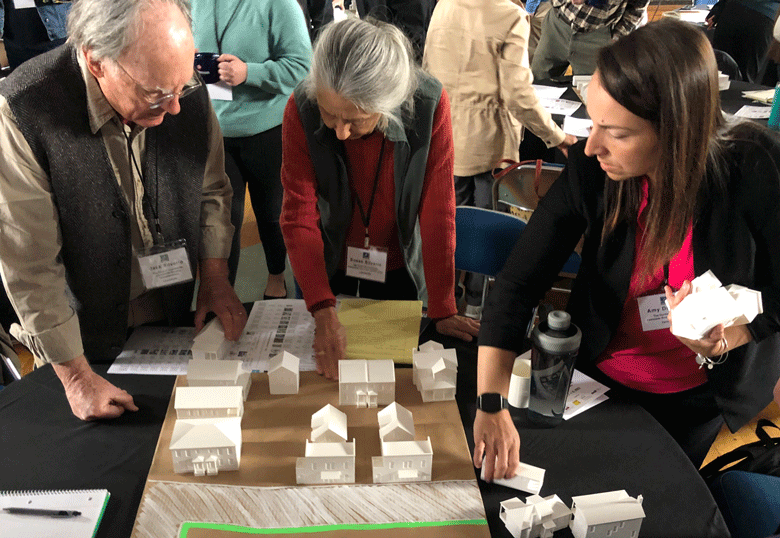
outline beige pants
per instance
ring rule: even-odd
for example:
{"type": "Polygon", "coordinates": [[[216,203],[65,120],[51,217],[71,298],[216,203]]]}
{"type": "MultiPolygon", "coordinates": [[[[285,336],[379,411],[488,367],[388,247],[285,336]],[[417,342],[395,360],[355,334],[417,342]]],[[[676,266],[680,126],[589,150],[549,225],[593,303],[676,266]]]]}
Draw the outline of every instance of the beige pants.
{"type": "Polygon", "coordinates": [[[546,15],[551,9],[551,1],[545,0],[538,6],[536,11],[532,14],[530,14],[531,20],[530,19],[531,27],[528,45],[529,63],[533,60],[533,55],[541,36],[542,24],[546,15]]]}

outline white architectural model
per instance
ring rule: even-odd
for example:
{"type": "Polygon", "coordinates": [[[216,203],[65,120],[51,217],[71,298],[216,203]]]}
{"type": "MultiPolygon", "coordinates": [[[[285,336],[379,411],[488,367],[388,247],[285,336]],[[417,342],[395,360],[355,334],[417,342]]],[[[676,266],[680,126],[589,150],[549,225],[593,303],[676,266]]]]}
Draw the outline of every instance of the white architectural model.
{"type": "Polygon", "coordinates": [[[429,436],[425,441],[403,441],[389,442],[381,441],[382,456],[372,457],[373,483],[413,482],[426,481],[431,481],[432,460],[433,452],[429,436]]]}
{"type": "Polygon", "coordinates": [[[296,356],[284,350],[270,359],[268,374],[270,394],[297,394],[299,390],[299,377],[300,359],[296,356]]]}
{"type": "Polygon", "coordinates": [[[298,458],[296,464],[296,479],[298,484],[321,484],[344,483],[355,483],[355,443],[354,439],[350,442],[335,442],[311,443],[306,439],[305,457],[298,458]]]}
{"type": "Polygon", "coordinates": [[[174,399],[174,406],[178,419],[219,418],[241,417],[243,413],[243,403],[242,388],[238,386],[220,386],[218,387],[177,387],[174,399]]]}
{"type": "Polygon", "coordinates": [[[194,472],[195,476],[215,475],[220,471],[238,470],[240,463],[242,439],[241,426],[241,417],[234,418],[210,419],[179,419],[175,423],[169,448],[172,456],[174,473],[185,473],[194,472]]]}
{"type": "Polygon", "coordinates": [[[244,371],[242,361],[238,360],[219,360],[191,359],[188,364],[187,373],[187,378],[188,386],[192,387],[201,386],[240,386],[242,389],[242,396],[244,401],[246,401],[251,383],[251,372],[244,371]]]}
{"type": "MultiPolygon", "coordinates": [[[[439,350],[443,350],[444,346],[440,343],[430,340],[420,345],[418,349],[421,352],[427,352],[439,350]]],[[[418,350],[413,350],[416,351],[418,350]]]]}
{"type": "Polygon", "coordinates": [[[420,347],[421,351],[414,351],[413,356],[413,382],[421,393],[423,402],[454,400],[455,398],[457,375],[457,355],[455,349],[435,349],[431,351],[422,351],[423,348],[430,349],[426,344],[432,344],[429,342],[420,347]]]}
{"type": "Polygon", "coordinates": [[[339,360],[339,405],[355,405],[359,407],[375,407],[392,403],[395,399],[395,374],[393,360],[339,360]]]}
{"type": "Polygon", "coordinates": [[[215,318],[205,325],[203,329],[195,336],[191,350],[193,359],[202,359],[217,360],[222,359],[228,355],[231,343],[225,339],[224,330],[219,318],[215,318]]]}
{"type": "Polygon", "coordinates": [[[513,498],[500,503],[500,518],[514,538],[552,538],[554,532],[564,528],[569,524],[572,512],[556,494],[543,498],[538,495],[530,495],[525,502],[517,498],[513,498]]]}
{"type": "Polygon", "coordinates": [[[721,323],[725,326],[742,325],[749,323],[759,314],[763,312],[761,293],[738,285],[731,285],[724,288],[712,272],[709,271],[691,281],[693,291],[681,301],[671,312],[673,333],[678,336],[693,339],[699,339],[705,336],[712,328],[721,323]]]}
{"type": "Polygon", "coordinates": [[[575,538],[634,538],[638,536],[645,513],[642,507],[642,495],[635,498],[630,497],[625,490],[608,492],[582,496],[572,497],[572,508],[573,518],[569,525],[575,538]]]}
{"type": "Polygon", "coordinates": [[[411,412],[396,402],[393,402],[384,409],[377,413],[380,439],[385,442],[410,441],[414,441],[415,431],[413,417],[411,412]]]}
{"type": "Polygon", "coordinates": [[[333,406],[328,404],[312,415],[311,422],[311,441],[315,443],[321,443],[330,442],[334,443],[347,441],[347,415],[333,406]]]}
{"type": "MultiPolygon", "coordinates": [[[[541,468],[537,467],[521,462],[515,476],[509,479],[501,478],[494,478],[493,483],[533,494],[539,494],[541,490],[544,480],[545,470],[541,468]]],[[[485,466],[483,462],[481,473],[482,480],[485,480],[485,466]]]]}

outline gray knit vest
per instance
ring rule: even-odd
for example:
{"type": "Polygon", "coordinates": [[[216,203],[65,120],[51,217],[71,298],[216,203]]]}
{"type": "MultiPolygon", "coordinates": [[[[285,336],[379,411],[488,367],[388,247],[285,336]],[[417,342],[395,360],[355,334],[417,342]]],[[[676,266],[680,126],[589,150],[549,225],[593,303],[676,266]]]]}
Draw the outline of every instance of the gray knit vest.
{"type": "MultiPolygon", "coordinates": [[[[19,127],[39,163],[50,179],[54,203],[58,212],[62,241],[61,260],[65,268],[69,299],[79,319],[85,354],[91,362],[111,361],[119,354],[126,341],[132,259],[131,236],[132,212],[115,176],[100,132],[92,135],[87,108],[86,88],[73,47],[63,46],[28,62],[0,82],[0,94],[6,97],[19,127]]],[[[144,177],[149,198],[156,206],[165,240],[185,239],[194,275],[199,251],[201,194],[208,149],[208,96],[203,89],[181,101],[181,112],[175,116],[168,114],[160,126],[147,129],[144,177]]],[[[173,325],[191,322],[190,309],[195,284],[187,283],[163,289],[167,322],[173,325]]]]}

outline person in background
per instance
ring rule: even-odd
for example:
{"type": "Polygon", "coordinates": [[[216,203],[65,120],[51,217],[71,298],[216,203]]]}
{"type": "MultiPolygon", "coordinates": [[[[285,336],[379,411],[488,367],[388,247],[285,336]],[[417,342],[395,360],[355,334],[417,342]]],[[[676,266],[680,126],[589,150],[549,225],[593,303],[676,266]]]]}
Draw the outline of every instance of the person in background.
{"type": "MultiPolygon", "coordinates": [[[[670,19],[647,24],[600,51],[596,70],[588,90],[588,113],[594,124],[588,140],[570,147],[567,166],[532,215],[489,297],[479,338],[477,394],[496,393],[506,397],[512,368],[533,310],[584,232],[582,263],[573,286],[567,309],[583,334],[576,367],[610,386],[615,396],[638,402],[667,429],[698,468],[724,422],[735,432],[768,405],[780,373],[780,251],[776,247],[780,224],[777,202],[780,197],[780,137],[754,122],[727,123],[721,111],[715,55],[704,33],[691,24],[670,19]],[[675,337],[668,324],[646,327],[640,302],[664,300],[672,311],[691,291],[691,279],[710,270],[725,284],[738,284],[762,292],[763,310],[749,325],[716,327],[698,341],[675,337]]],[[[476,411],[474,464],[493,478],[514,476],[519,464],[519,435],[507,410],[491,413],[476,411]]]]}
{"type": "Polygon", "coordinates": [[[529,63],[532,62],[534,54],[540,40],[542,31],[542,27],[544,20],[552,7],[550,0],[528,0],[524,6],[530,17],[530,33],[528,41],[528,47],[529,63]]]}
{"type": "MultiPolygon", "coordinates": [[[[528,15],[521,6],[509,0],[440,0],[435,9],[427,35],[423,67],[440,80],[450,96],[454,141],[454,175],[456,205],[470,205],[492,210],[492,169],[502,158],[517,160],[525,126],[551,147],[557,146],[564,151],[576,141],[576,137],[564,134],[540,103],[532,86],[533,79],[528,62],[527,46],[530,26],[528,15]]],[[[466,304],[465,316],[477,319],[481,317],[481,304],[484,276],[467,273],[464,281],[466,304]]]]}
{"type": "Polygon", "coordinates": [[[38,362],[52,363],[74,414],[84,420],[117,417],[127,410],[138,410],[131,395],[94,373],[88,361],[110,362],[123,350],[129,327],[154,322],[178,326],[192,323],[193,275],[200,274],[194,326],[201,329],[207,312],[214,312],[222,322],[227,339],[237,340],[246,322],[246,311],[228,282],[227,258],[234,229],[230,223],[231,188],[224,169],[221,131],[206,92],[193,70],[194,43],[190,28],[189,3],[185,0],[78,0],[69,14],[69,44],[29,60],[0,82],[0,274],[21,323],[11,327],[13,335],[32,352],[38,362]]]}
{"type": "Polygon", "coordinates": [[[436,79],[420,71],[413,59],[410,42],[399,29],[387,23],[350,17],[325,27],[315,43],[311,72],[288,101],[283,123],[283,154],[282,181],[285,188],[281,224],[294,273],[315,323],[315,349],[318,372],[333,380],[338,377],[338,361],[344,357],[346,342],[335,308],[337,293],[376,299],[427,300],[427,316],[434,319],[437,331],[470,341],[478,332],[478,322],[458,316],[452,291],[454,287],[455,211],[452,172],[452,135],[447,94],[436,79]],[[363,258],[372,262],[366,278],[349,277],[353,270],[364,271],[363,258]]]}
{"type": "Polygon", "coordinates": [[[598,50],[613,40],[634,30],[646,20],[648,0],[550,0],[552,8],[542,23],[541,34],[531,65],[535,80],[559,78],[571,64],[573,75],[591,75],[595,69],[598,50]]]}
{"type": "Polygon", "coordinates": [[[722,0],[712,8],[707,18],[708,27],[714,28],[712,39],[713,48],[725,52],[737,62],[743,80],[760,85],[759,73],[772,39],[773,28],[780,4],[780,0],[722,0]]]}
{"type": "Polygon", "coordinates": [[[311,53],[311,44],[301,8],[294,0],[242,0],[238,2],[225,0],[194,0],[193,5],[193,27],[196,47],[201,51],[218,53],[220,81],[231,87],[231,101],[213,94],[212,101],[224,136],[225,168],[233,189],[231,221],[236,230],[228,262],[231,283],[235,281],[241,247],[241,229],[244,216],[245,194],[248,187],[269,274],[264,293],[264,299],[283,298],[287,296],[284,274],[286,263],[286,250],[279,223],[282,202],[281,169],[281,125],[284,108],[289,96],[308,71],[311,53]]]}
{"type": "Polygon", "coordinates": [[[71,7],[71,1],[51,2],[46,5],[37,5],[33,7],[18,7],[14,4],[22,4],[18,0],[0,0],[0,37],[3,41],[11,71],[25,61],[65,43],[67,35],[66,28],[66,20],[71,7]]]}

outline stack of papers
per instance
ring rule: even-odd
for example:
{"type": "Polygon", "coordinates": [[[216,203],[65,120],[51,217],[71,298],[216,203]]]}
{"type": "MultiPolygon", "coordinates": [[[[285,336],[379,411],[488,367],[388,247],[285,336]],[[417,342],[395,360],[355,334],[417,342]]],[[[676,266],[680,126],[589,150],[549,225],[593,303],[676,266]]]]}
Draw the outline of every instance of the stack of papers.
{"type": "Polygon", "coordinates": [[[775,89],[769,89],[765,90],[742,91],[742,95],[744,98],[763,103],[771,104],[773,101],[775,89]]]}
{"type": "Polygon", "coordinates": [[[565,409],[562,417],[567,420],[607,400],[608,398],[605,393],[609,390],[606,386],[596,381],[578,370],[574,370],[572,377],[572,383],[568,395],[565,409]]]}

